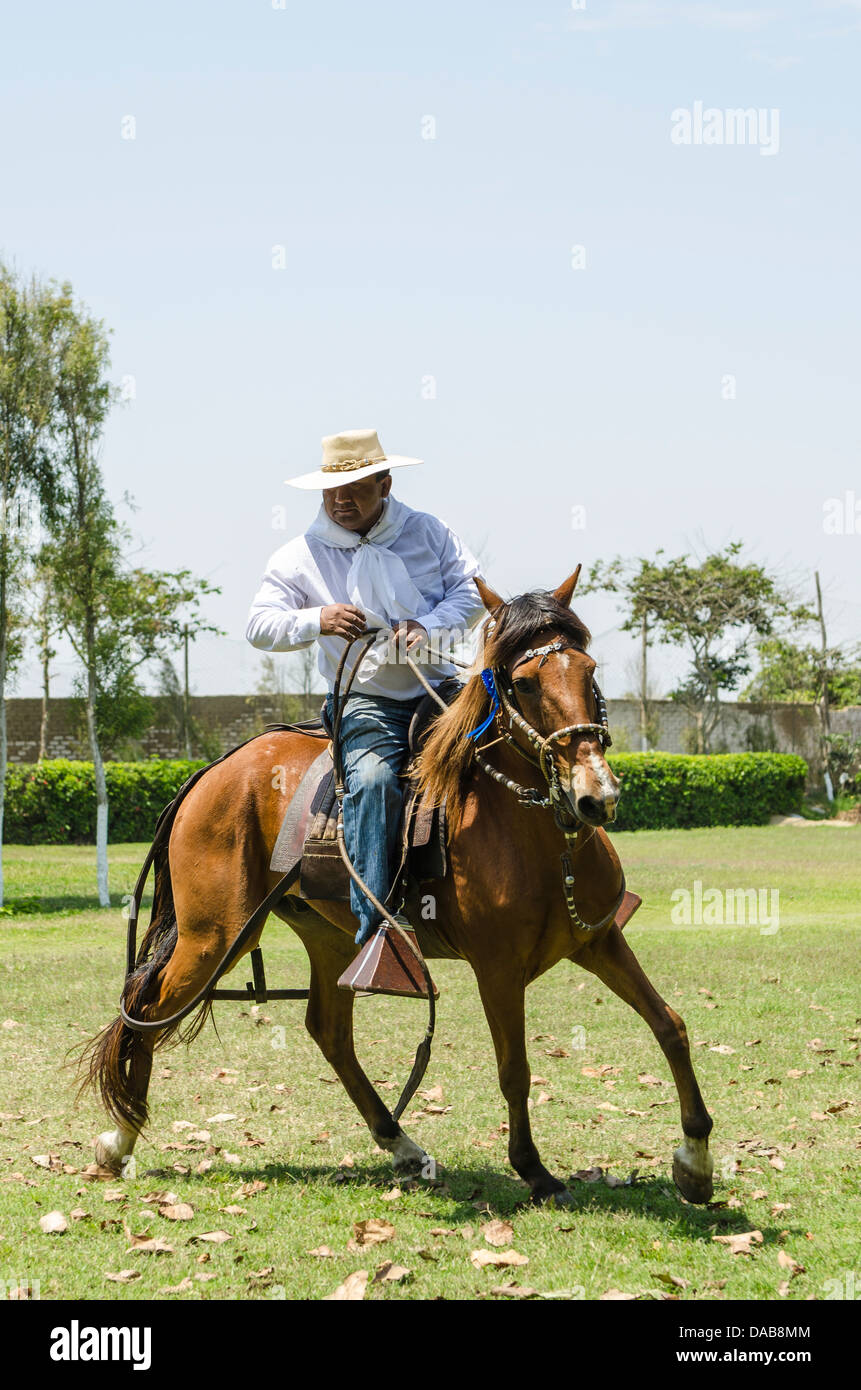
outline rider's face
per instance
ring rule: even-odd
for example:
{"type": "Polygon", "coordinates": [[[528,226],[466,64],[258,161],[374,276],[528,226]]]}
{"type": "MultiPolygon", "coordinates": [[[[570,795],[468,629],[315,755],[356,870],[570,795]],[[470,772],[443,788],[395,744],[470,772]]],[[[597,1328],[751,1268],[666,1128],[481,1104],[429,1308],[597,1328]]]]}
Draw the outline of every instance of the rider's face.
{"type": "Polygon", "coordinates": [[[378,474],[323,491],[323,501],[327,515],[345,529],[364,534],[370,529],[379,517],[384,499],[389,493],[392,481],[390,476],[381,479],[378,474]]]}

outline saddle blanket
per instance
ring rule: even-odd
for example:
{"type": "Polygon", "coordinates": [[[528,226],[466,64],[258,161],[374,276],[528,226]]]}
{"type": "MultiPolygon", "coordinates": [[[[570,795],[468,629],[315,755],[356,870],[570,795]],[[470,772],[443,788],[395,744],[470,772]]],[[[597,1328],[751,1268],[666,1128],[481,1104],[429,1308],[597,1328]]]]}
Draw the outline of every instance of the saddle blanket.
{"type": "MultiPolygon", "coordinates": [[[[308,767],[288,807],[271,856],[270,868],[280,873],[288,872],[300,859],[299,896],[325,901],[348,901],[350,879],[339,849],[336,833],[338,806],[334,783],[334,766],[328,746],[308,767]]],[[[402,852],[408,856],[408,872],[419,881],[443,878],[446,871],[446,832],[444,808],[429,808],[416,796],[414,786],[407,784],[401,831],[402,852]]]]}

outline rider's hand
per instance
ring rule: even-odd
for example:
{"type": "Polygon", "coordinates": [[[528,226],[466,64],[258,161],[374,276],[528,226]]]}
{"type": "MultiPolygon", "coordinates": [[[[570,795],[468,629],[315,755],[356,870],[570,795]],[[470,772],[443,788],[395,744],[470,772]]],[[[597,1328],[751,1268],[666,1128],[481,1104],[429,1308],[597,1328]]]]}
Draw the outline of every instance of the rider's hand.
{"type": "Polygon", "coordinates": [[[405,650],[409,652],[421,644],[428,641],[428,631],[416,620],[410,619],[401,621],[394,625],[392,631],[397,642],[405,641],[405,650]]]}
{"type": "Polygon", "coordinates": [[[349,639],[357,637],[365,631],[366,621],[365,614],[355,606],[348,604],[335,604],[322,607],[320,617],[320,627],[321,635],[335,635],[349,639]]]}

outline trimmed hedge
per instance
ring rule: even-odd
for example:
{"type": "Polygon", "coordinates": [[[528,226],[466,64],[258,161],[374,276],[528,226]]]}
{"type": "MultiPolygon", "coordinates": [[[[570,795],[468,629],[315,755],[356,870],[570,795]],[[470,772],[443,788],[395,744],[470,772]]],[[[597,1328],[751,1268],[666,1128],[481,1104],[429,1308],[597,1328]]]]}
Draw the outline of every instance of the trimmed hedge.
{"type": "MultiPolygon", "coordinates": [[[[615,829],[624,830],[765,824],[772,814],[799,811],[807,773],[805,760],[791,754],[762,753],[701,756],[660,753],[611,753],[608,761],[624,787],[615,829]]],[[[33,765],[10,764],[7,771],[4,840],[8,843],[32,844],[95,843],[96,805],[92,762],[55,760],[33,765]]],[[[206,762],[199,760],[152,760],[143,762],[106,764],[109,804],[109,840],[113,842],[150,842],[159,813],[189,776],[206,762]]]]}
{"type": "Polygon", "coordinates": [[[631,830],[767,824],[771,815],[800,811],[807,774],[807,763],[795,754],[759,753],[707,755],[683,755],[658,752],[613,754],[611,749],[607,762],[622,782],[622,796],[614,829],[631,830]]]}
{"type": "MultiPolygon", "coordinates": [[[[6,843],[33,844],[95,843],[96,801],[92,762],[61,759],[35,764],[8,764],[3,838],[6,843]]],[[[179,787],[195,770],[206,765],[206,760],[151,760],[131,763],[107,763],[105,768],[109,802],[108,834],[110,842],[151,842],[160,811],[171,801],[179,787]]]]}

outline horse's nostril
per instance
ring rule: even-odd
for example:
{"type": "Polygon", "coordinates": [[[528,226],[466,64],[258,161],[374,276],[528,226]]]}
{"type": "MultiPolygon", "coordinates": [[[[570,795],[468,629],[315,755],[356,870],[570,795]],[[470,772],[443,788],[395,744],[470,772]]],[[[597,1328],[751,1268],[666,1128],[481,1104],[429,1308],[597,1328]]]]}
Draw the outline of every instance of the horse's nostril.
{"type": "Polygon", "coordinates": [[[577,804],[577,811],[584,819],[590,822],[598,822],[602,820],[604,816],[604,808],[598,800],[589,796],[583,796],[578,799],[577,804]]]}

